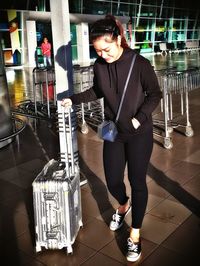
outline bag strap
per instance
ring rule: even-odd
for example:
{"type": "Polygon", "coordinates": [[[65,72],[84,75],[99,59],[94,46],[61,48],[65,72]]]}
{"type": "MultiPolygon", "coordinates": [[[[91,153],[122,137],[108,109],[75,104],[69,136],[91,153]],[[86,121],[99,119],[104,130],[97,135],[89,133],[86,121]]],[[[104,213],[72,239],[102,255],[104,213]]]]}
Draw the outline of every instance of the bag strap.
{"type": "Polygon", "coordinates": [[[125,94],[128,84],[132,70],[135,62],[136,56],[136,54],[134,54],[133,57],[129,71],[126,81],[124,88],[124,89],[120,103],[118,109],[117,115],[115,121],[115,123],[118,121],[122,105],[125,95],[125,94]]]}

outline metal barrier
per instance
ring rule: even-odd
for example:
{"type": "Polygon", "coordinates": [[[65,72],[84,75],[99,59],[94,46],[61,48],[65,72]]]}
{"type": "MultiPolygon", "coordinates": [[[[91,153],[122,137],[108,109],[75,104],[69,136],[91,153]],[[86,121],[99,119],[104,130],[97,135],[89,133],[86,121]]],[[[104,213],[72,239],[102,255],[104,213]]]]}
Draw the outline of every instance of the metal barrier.
{"type": "MultiPolygon", "coordinates": [[[[53,69],[41,68],[34,68],[32,73],[33,77],[33,95],[34,101],[30,100],[29,99],[18,103],[18,106],[12,110],[13,114],[23,115],[27,117],[39,119],[43,119],[49,121],[54,121],[57,117],[57,105],[55,91],[55,74],[53,69]],[[53,87],[52,91],[49,90],[49,86],[53,87]]],[[[103,99],[81,104],[76,106],[76,111],[79,124],[81,124],[81,131],[84,135],[88,133],[88,124],[92,126],[97,127],[101,123],[104,118],[104,110],[103,99]]],[[[74,66],[73,77],[74,93],[78,93],[86,90],[90,88],[93,84],[93,66],[81,67],[78,65],[74,66]]]]}
{"type": "MultiPolygon", "coordinates": [[[[189,117],[189,92],[200,87],[200,68],[194,68],[183,71],[178,71],[174,68],[167,68],[169,69],[155,70],[162,91],[161,110],[159,119],[157,119],[155,113],[153,115],[154,135],[163,138],[163,145],[166,149],[170,149],[173,147],[172,136],[173,129],[179,127],[185,128],[185,135],[190,138],[194,133],[189,117]],[[173,105],[174,96],[176,95],[180,96],[180,109],[177,113],[177,105],[173,105]],[[184,123],[180,122],[185,119],[184,123]]],[[[45,119],[54,121],[57,118],[56,109],[57,111],[55,91],[53,87],[53,101],[50,101],[49,88],[49,84],[55,85],[55,74],[53,69],[41,69],[35,68],[33,71],[33,81],[34,103],[30,100],[20,103],[17,110],[11,111],[16,114],[26,115],[28,117],[45,119]],[[44,100],[44,95],[46,99],[46,103],[44,100]],[[40,98],[38,102],[38,94],[40,98]]],[[[95,129],[104,119],[104,108],[103,97],[102,99],[87,103],[83,103],[76,106],[76,112],[79,124],[81,124],[81,131],[84,135],[88,133],[88,125],[93,126],[95,129]]],[[[89,89],[93,84],[93,66],[82,67],[78,65],[74,67],[73,75],[74,93],[78,93],[89,89]]]]}
{"type": "Polygon", "coordinates": [[[41,105],[46,105],[47,107],[47,114],[50,119],[51,114],[50,105],[56,105],[55,85],[55,74],[54,69],[50,68],[51,69],[45,68],[34,68],[33,71],[33,91],[35,107],[35,112],[37,115],[38,111],[38,104],[41,105]]]}
{"type": "Polygon", "coordinates": [[[49,122],[57,120],[57,112],[56,114],[57,109],[56,105],[52,104],[49,105],[49,110],[46,108],[48,107],[47,105],[37,101],[36,103],[30,100],[25,100],[18,103],[17,107],[13,108],[11,108],[11,112],[16,115],[26,116],[28,118],[39,119],[49,121],[49,122]],[[48,113],[48,111],[50,113],[50,117],[48,113]]]}
{"type": "Polygon", "coordinates": [[[176,71],[171,69],[167,70],[161,70],[156,72],[163,96],[161,103],[161,110],[164,116],[164,120],[153,119],[154,126],[164,126],[164,134],[158,134],[155,129],[154,134],[160,136],[164,138],[164,142],[163,144],[165,148],[170,149],[173,147],[172,136],[170,135],[173,131],[173,128],[181,127],[185,127],[185,136],[189,137],[193,136],[194,132],[191,125],[189,118],[189,92],[200,87],[200,71],[198,68],[189,69],[184,71],[176,71]],[[177,116],[175,120],[175,115],[173,103],[173,95],[176,94],[180,95],[180,109],[178,117],[177,116]],[[184,118],[187,121],[183,124],[179,122],[184,118]]]}
{"type": "MultiPolygon", "coordinates": [[[[88,125],[96,127],[101,123],[104,118],[104,110],[103,99],[102,99],[87,103],[83,103],[79,106],[77,106],[77,116],[79,120],[80,122],[81,120],[81,131],[84,135],[88,133],[88,125]]],[[[93,84],[93,66],[89,66],[85,67],[75,66],[74,69],[74,92],[77,93],[84,91],[90,88],[93,84]]]]}
{"type": "Polygon", "coordinates": [[[14,137],[18,137],[19,134],[24,130],[26,126],[26,122],[19,118],[13,116],[12,119],[12,132],[6,136],[0,138],[0,148],[1,148],[8,144],[12,141],[14,137]]]}
{"type": "Polygon", "coordinates": [[[30,99],[25,100],[18,103],[17,107],[13,108],[12,107],[12,114],[25,116],[29,118],[41,119],[49,121],[49,122],[53,121],[57,118],[56,109],[57,111],[56,104],[55,77],[55,73],[53,68],[37,68],[37,67],[33,69],[32,73],[33,87],[32,85],[33,93],[33,101],[30,99]]]}

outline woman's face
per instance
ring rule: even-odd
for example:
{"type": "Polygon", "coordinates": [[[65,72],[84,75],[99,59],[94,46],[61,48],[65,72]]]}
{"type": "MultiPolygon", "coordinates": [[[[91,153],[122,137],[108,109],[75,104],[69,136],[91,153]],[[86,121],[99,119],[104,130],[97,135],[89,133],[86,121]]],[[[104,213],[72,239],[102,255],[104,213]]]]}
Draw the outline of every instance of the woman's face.
{"type": "Polygon", "coordinates": [[[100,37],[94,41],[93,40],[93,45],[98,55],[99,56],[103,58],[107,63],[111,63],[117,60],[121,55],[123,51],[123,49],[121,46],[121,38],[122,37],[118,36],[117,40],[112,40],[110,36],[103,36],[101,37],[100,37]]]}

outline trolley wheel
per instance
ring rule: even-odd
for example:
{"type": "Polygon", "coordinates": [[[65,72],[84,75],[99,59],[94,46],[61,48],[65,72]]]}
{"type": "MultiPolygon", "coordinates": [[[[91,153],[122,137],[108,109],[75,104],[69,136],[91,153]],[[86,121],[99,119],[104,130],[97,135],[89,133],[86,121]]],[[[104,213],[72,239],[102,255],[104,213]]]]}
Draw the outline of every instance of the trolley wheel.
{"type": "Polygon", "coordinates": [[[67,254],[69,254],[73,255],[73,251],[72,246],[68,246],[67,249],[67,254]]]}
{"type": "Polygon", "coordinates": [[[170,138],[165,138],[164,140],[164,144],[163,144],[166,149],[172,149],[173,145],[173,144],[170,138]]]}
{"type": "Polygon", "coordinates": [[[168,133],[172,133],[173,131],[173,127],[168,127],[167,129],[168,133]]]}
{"type": "Polygon", "coordinates": [[[88,134],[89,130],[87,125],[85,121],[81,126],[81,132],[84,134],[88,134]]]}
{"type": "Polygon", "coordinates": [[[186,126],[185,136],[186,135],[188,137],[192,137],[194,134],[194,132],[191,126],[186,126]]]}
{"type": "Polygon", "coordinates": [[[40,252],[42,249],[40,245],[36,245],[36,252],[40,252]]]}

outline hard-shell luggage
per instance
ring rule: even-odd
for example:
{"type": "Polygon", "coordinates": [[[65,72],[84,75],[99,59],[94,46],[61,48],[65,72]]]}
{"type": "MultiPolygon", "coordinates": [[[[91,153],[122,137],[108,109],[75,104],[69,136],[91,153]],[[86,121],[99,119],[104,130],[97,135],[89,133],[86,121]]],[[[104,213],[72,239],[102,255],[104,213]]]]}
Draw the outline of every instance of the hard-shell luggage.
{"type": "Polygon", "coordinates": [[[68,112],[63,111],[60,118],[58,119],[60,122],[59,129],[63,134],[65,136],[66,144],[64,155],[60,162],[53,159],[48,162],[32,183],[33,189],[34,215],[35,220],[36,242],[36,252],[41,251],[42,247],[49,249],[59,249],[66,248],[68,253],[72,253],[72,245],[75,240],[79,230],[82,225],[81,199],[80,188],[80,171],[74,160],[73,148],[71,138],[71,112],[69,109],[68,112]],[[67,133],[69,138],[67,139],[67,133]]]}

